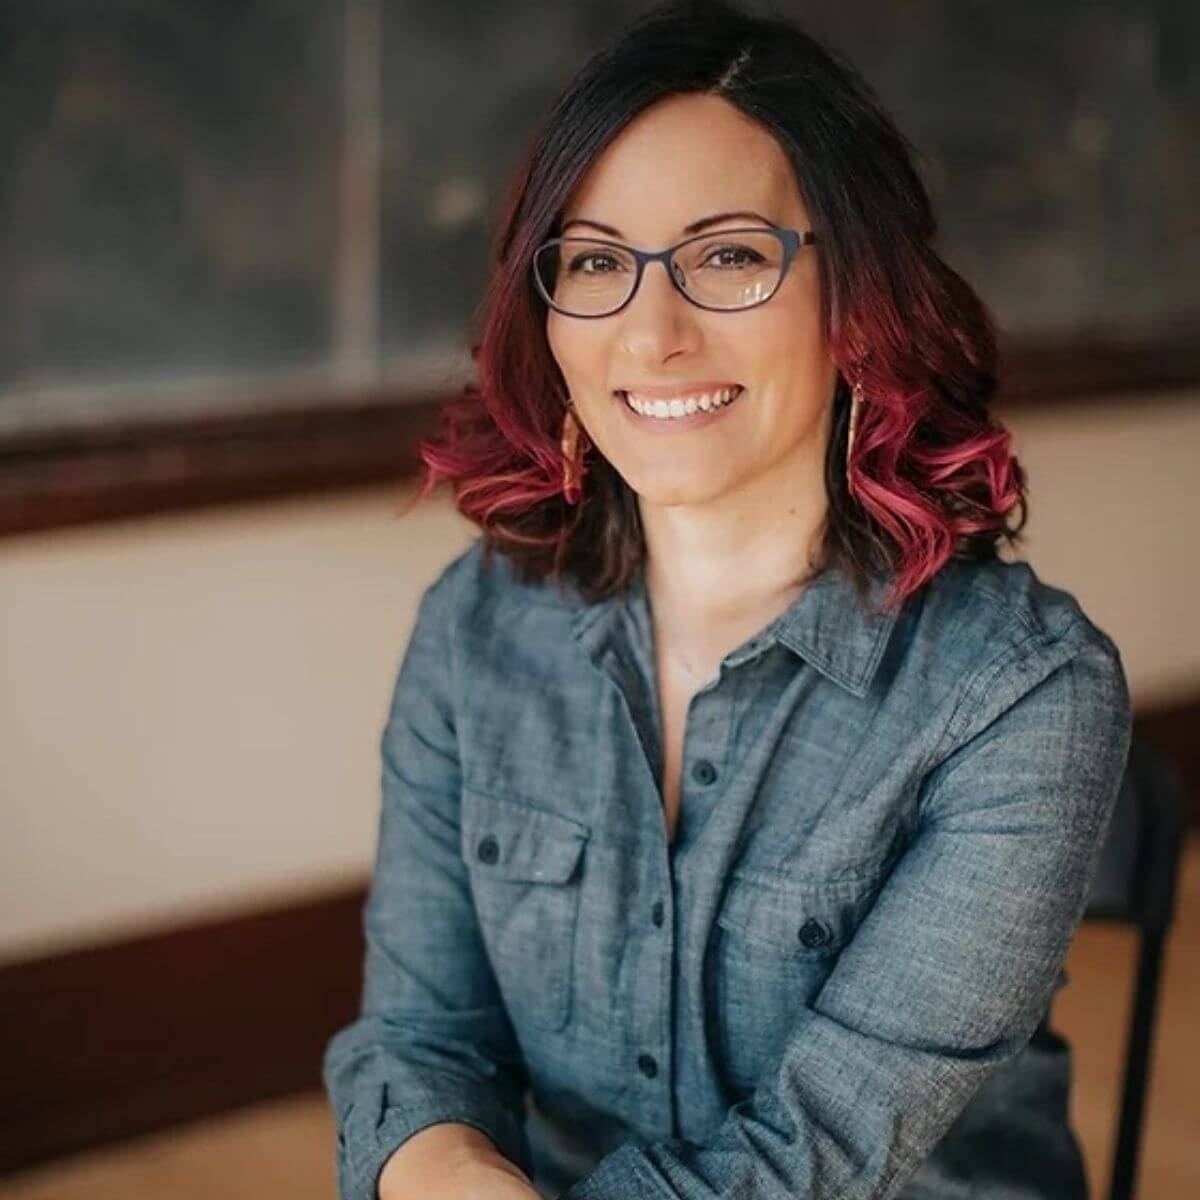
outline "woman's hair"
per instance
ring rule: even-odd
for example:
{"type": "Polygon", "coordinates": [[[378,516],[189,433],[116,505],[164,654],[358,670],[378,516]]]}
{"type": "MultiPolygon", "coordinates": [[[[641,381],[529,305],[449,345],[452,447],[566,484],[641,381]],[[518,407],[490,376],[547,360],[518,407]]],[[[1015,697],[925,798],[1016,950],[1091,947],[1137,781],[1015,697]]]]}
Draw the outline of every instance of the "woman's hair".
{"type": "Polygon", "coordinates": [[[483,531],[485,559],[499,549],[526,583],[569,578],[589,601],[623,588],[644,557],[645,547],[635,494],[600,453],[586,455],[579,504],[563,501],[561,435],[567,390],[545,335],[546,307],[530,280],[536,247],[559,234],[562,208],[578,182],[621,130],[656,101],[681,93],[719,95],[772,133],[789,159],[818,239],[821,320],[839,375],[824,470],[829,507],[815,570],[843,568],[863,601],[875,579],[893,583],[884,607],[896,607],[951,559],[994,560],[999,537],[1016,543],[1027,518],[1024,471],[1010,451],[1010,434],[988,416],[997,380],[997,348],[992,318],[972,289],[930,246],[937,223],[908,143],[854,67],[786,18],[752,16],[725,0],[660,4],[587,60],[535,134],[503,205],[488,288],[475,316],[482,326],[472,350],[479,376],[443,409],[441,437],[418,444],[427,475],[414,500],[424,499],[442,480],[451,482],[457,509],[483,531]],[[851,382],[860,377],[864,396],[855,431],[853,483],[844,470],[851,382]],[[1005,517],[1019,507],[1020,523],[1010,529],[1005,517]]]}

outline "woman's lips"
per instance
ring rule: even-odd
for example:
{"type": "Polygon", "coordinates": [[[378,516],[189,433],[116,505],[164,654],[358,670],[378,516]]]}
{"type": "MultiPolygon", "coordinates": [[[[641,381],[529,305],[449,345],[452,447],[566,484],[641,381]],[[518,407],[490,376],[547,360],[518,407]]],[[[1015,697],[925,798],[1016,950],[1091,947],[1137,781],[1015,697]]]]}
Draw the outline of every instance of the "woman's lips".
{"type": "Polygon", "coordinates": [[[738,403],[744,394],[746,388],[741,388],[733,400],[708,411],[698,410],[694,413],[680,417],[658,418],[638,413],[628,404],[625,391],[614,392],[614,397],[628,418],[641,430],[652,433],[667,434],[695,429],[721,419],[724,414],[738,403]]]}

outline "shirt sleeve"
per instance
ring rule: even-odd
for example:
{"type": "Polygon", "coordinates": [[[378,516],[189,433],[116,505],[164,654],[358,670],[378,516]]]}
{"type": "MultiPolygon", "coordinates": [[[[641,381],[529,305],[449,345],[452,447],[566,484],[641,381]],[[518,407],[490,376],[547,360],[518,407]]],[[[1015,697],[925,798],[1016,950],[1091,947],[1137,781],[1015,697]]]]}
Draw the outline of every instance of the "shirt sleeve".
{"type": "Polygon", "coordinates": [[[381,741],[382,797],[375,869],[362,915],[366,944],[361,1010],[357,1020],[335,1034],[325,1049],[321,1073],[335,1119],[339,1200],[376,1200],[377,1179],[388,1157],[407,1139],[432,1123],[451,1121],[470,1124],[490,1137],[502,1154],[529,1172],[530,1160],[522,1113],[527,1074],[481,938],[459,839],[460,772],[451,699],[454,641],[450,633],[453,563],[422,595],[415,625],[399,671],[381,741]]]}
{"type": "Polygon", "coordinates": [[[558,1200],[718,1200],[884,1200],[898,1194],[992,1070],[1025,1047],[1049,1005],[1087,899],[1124,770],[1131,736],[1130,702],[1118,650],[1102,632],[1076,621],[1066,636],[1013,648],[974,675],[954,709],[933,766],[922,778],[915,831],[868,913],[761,1084],[700,1144],[680,1138],[620,1146],[558,1200]]]}

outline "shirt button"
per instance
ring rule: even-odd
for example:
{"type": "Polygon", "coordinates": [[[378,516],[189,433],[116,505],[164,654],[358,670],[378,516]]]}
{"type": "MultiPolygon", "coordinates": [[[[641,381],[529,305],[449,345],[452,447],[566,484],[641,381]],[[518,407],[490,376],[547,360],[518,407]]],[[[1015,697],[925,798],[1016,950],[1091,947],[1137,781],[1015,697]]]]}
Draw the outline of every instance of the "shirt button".
{"type": "Polygon", "coordinates": [[[692,767],[692,777],[699,784],[706,786],[714,782],[717,776],[717,771],[713,764],[707,759],[698,759],[692,767]]]}
{"type": "Polygon", "coordinates": [[[808,919],[800,928],[798,932],[799,939],[803,945],[809,948],[817,948],[827,943],[830,935],[826,928],[815,919],[808,919]]]}
{"type": "Polygon", "coordinates": [[[662,901],[655,901],[652,907],[651,914],[651,920],[655,926],[662,926],[664,919],[664,907],[662,901]]]}
{"type": "Polygon", "coordinates": [[[656,1076],[658,1068],[655,1058],[647,1054],[641,1054],[638,1059],[638,1066],[643,1075],[650,1079],[656,1076]]]}
{"type": "Polygon", "coordinates": [[[480,840],[477,849],[477,858],[482,862],[491,864],[497,862],[499,855],[499,846],[494,836],[488,835],[480,840]]]}

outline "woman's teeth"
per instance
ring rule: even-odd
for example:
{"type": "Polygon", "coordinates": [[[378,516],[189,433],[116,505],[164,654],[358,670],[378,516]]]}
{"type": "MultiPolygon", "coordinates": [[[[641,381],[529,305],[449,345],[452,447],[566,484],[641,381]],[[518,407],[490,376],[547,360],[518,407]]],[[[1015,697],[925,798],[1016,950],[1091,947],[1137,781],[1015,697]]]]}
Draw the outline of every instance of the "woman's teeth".
{"type": "Polygon", "coordinates": [[[709,411],[731,403],[743,390],[739,385],[711,393],[690,397],[686,400],[678,399],[666,400],[662,399],[642,398],[633,393],[624,393],[625,403],[640,415],[667,420],[691,415],[699,411],[709,411]]]}

